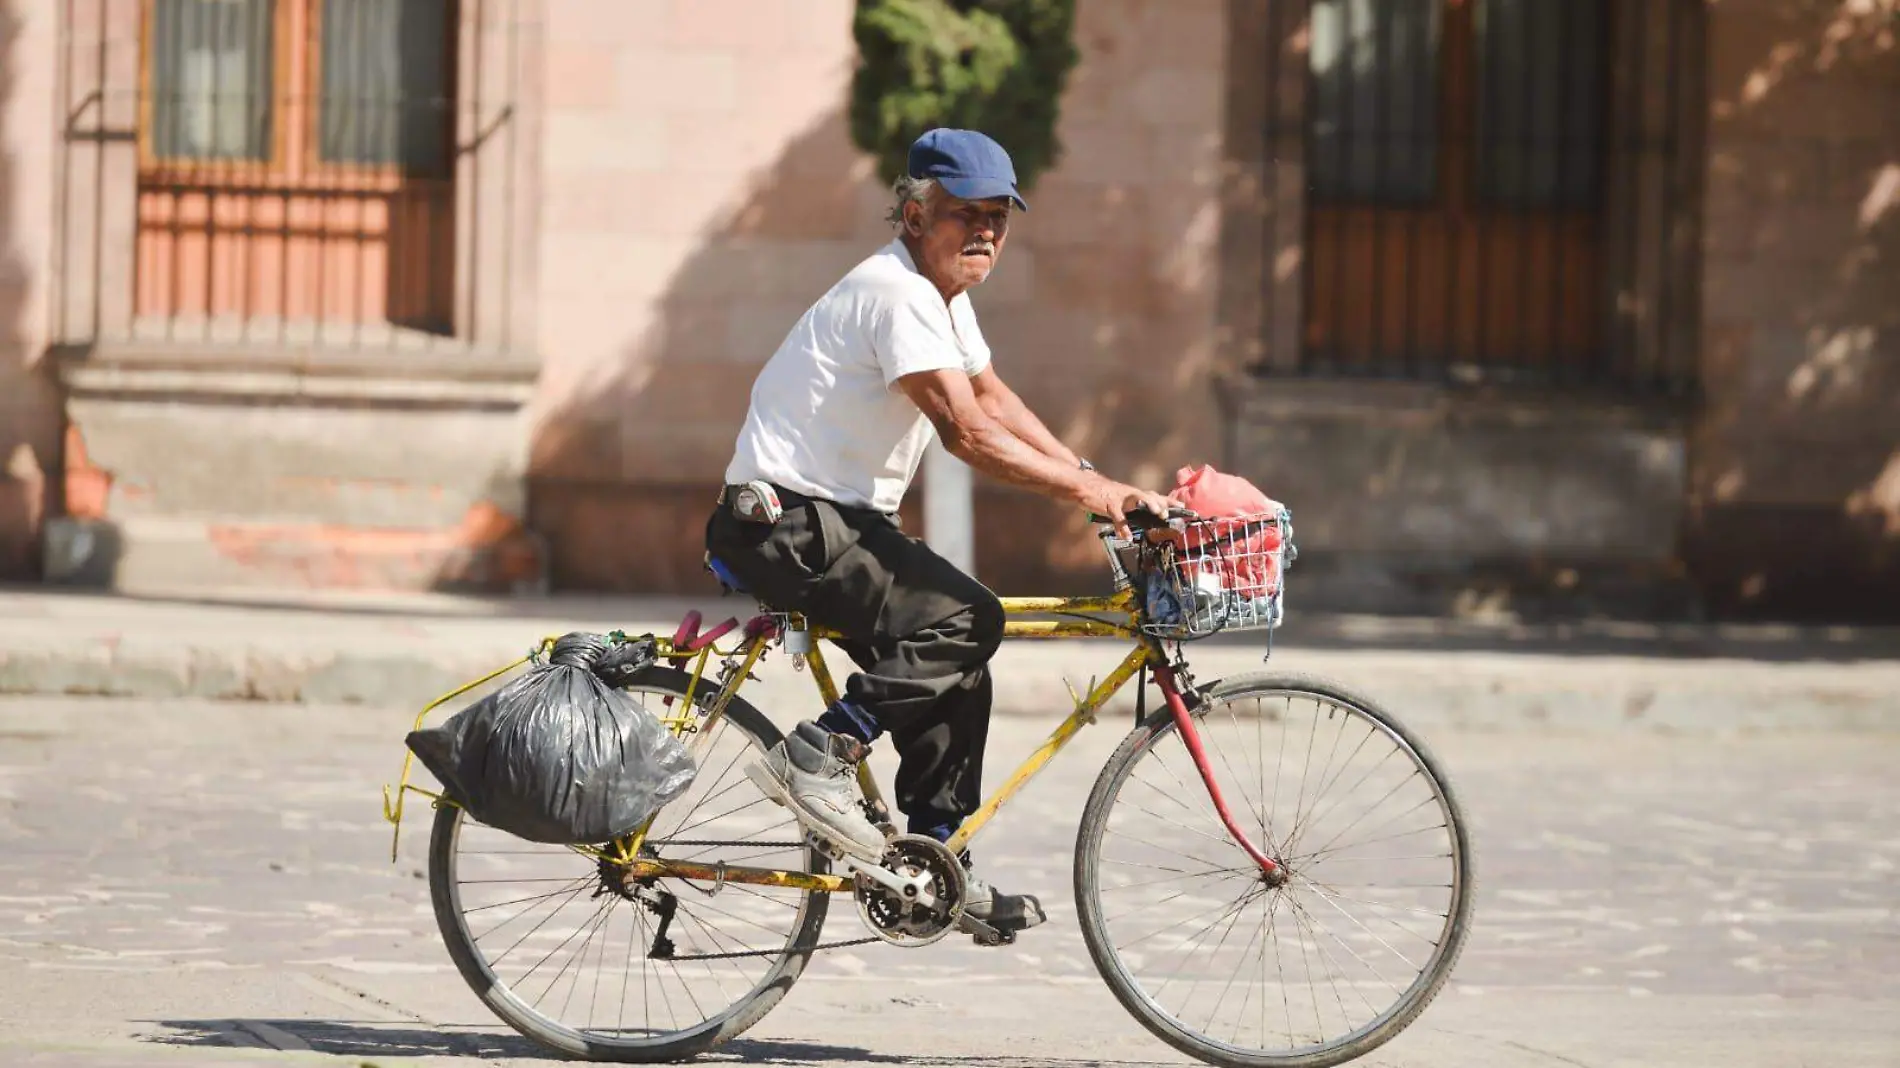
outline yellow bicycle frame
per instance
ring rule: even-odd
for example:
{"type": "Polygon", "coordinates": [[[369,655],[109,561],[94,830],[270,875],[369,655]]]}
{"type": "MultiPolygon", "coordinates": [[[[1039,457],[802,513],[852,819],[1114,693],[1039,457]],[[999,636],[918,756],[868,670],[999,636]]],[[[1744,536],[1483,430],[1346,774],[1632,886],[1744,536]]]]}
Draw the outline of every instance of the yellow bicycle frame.
{"type": "MultiPolygon", "coordinates": [[[[1006,614],[1004,639],[1043,639],[1085,637],[1121,637],[1137,643],[1108,675],[1083,695],[1070,688],[1073,710],[945,844],[953,852],[962,851],[1009,799],[1019,792],[1144,667],[1166,664],[1160,643],[1139,629],[1132,589],[1107,597],[1061,598],[1032,597],[1000,599],[1006,614]],[[1121,617],[1030,620],[1019,617],[1037,615],[1088,616],[1092,614],[1121,617]]],[[[725,708],[777,636],[765,632],[723,651],[708,643],[697,649],[676,650],[668,639],[658,639],[661,658],[675,662],[694,661],[688,693],[679,712],[663,721],[678,735],[698,733],[693,749],[702,748],[725,708]],[[693,714],[708,658],[715,655],[738,660],[727,684],[705,699],[709,709],[703,718],[693,714]]],[[[626,879],[667,878],[773,886],[824,892],[853,892],[854,882],[841,876],[638,857],[648,828],[644,827],[607,850],[573,847],[584,853],[610,856],[626,866],[626,879]]],[[[838,699],[839,691],[818,642],[842,636],[831,629],[809,628],[810,646],[803,656],[826,706],[838,699]]],[[[400,831],[403,792],[412,791],[431,798],[436,805],[454,803],[445,797],[408,783],[412,754],[405,754],[401,779],[393,798],[385,786],[384,815],[400,831]]],[[[418,729],[427,713],[451,699],[509,671],[551,647],[553,638],[546,638],[529,656],[430,702],[416,719],[418,729]]],[[[866,799],[882,806],[881,794],[869,767],[860,764],[859,781],[866,799]]],[[[793,628],[804,627],[804,619],[794,614],[785,618],[793,628]]]]}
{"type": "MultiPolygon", "coordinates": [[[[1041,639],[1087,637],[1123,637],[1137,642],[1111,673],[1082,696],[1070,689],[1073,711],[945,843],[952,852],[962,851],[1007,801],[1020,791],[1145,665],[1165,663],[1160,645],[1138,629],[1133,590],[1106,597],[1068,598],[1001,598],[1006,617],[1004,639],[1041,639]],[[1122,619],[1081,618],[1054,620],[1027,620],[1013,617],[1055,614],[1079,615],[1117,613],[1122,619]]],[[[627,879],[670,878],[783,887],[825,892],[853,892],[854,882],[841,876],[651,859],[631,860],[627,879]]],[[[825,706],[838,699],[840,693],[817,642],[841,636],[833,630],[810,628],[811,647],[804,655],[825,706]]],[[[744,670],[734,675],[734,692],[771,639],[761,636],[735,651],[744,655],[744,670]]],[[[881,793],[868,766],[859,765],[859,782],[866,799],[882,805],[881,793]]],[[[634,858],[643,832],[627,842],[621,858],[634,858]]],[[[722,709],[728,694],[721,694],[717,705],[722,709]]],[[[798,616],[791,616],[794,625],[803,625],[798,616]]]]}

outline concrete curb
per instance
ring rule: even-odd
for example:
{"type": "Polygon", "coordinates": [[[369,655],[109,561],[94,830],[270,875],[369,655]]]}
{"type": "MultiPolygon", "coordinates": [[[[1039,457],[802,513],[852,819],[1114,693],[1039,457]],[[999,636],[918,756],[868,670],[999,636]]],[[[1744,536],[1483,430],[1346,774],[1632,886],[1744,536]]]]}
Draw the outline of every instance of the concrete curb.
{"type": "MultiPolygon", "coordinates": [[[[1202,682],[1251,671],[1298,672],[1329,677],[1416,725],[1427,729],[1728,732],[1776,730],[1900,730],[1900,667],[1813,667],[1722,662],[1688,667],[1644,662],[1580,663],[1549,658],[1469,654],[1425,658],[1412,654],[1282,651],[1267,665],[1251,652],[1223,649],[1192,658],[1202,682]]],[[[0,653],[0,694],[98,696],[151,700],[204,699],[419,711],[426,702],[524,655],[526,645],[454,652],[235,648],[124,641],[55,649],[12,649],[0,653]]],[[[1070,708],[1064,677],[1079,691],[1115,666],[1120,648],[1081,642],[1083,649],[1006,648],[995,663],[997,713],[1047,717],[1053,725],[1070,708]]],[[[792,722],[816,709],[813,685],[781,656],[769,660],[745,695],[775,718],[792,722]]],[[[1132,723],[1135,695],[1131,686],[1110,703],[1102,718],[1132,723]]],[[[445,707],[455,710],[474,698],[468,694],[445,707]]]]}
{"type": "MultiPolygon", "coordinates": [[[[555,603],[496,606],[455,602],[454,610],[398,605],[377,611],[322,605],[211,605],[30,593],[0,593],[0,694],[269,702],[416,712],[428,701],[525,655],[541,636],[578,629],[670,632],[683,608],[673,602],[555,603]]],[[[1281,641],[1268,665],[1259,646],[1210,642],[1189,651],[1199,682],[1257,671],[1310,673],[1334,679],[1422,729],[1577,731],[1653,730],[1708,733],[1786,730],[1900,730],[1900,659],[1865,653],[1849,656],[1783,648],[1778,659],[1744,655],[1648,656],[1461,648],[1398,649],[1346,639],[1321,648],[1281,641]]],[[[998,714],[1046,717],[1053,726],[1071,707],[1065,677],[1079,692],[1113,669],[1124,651],[1119,641],[1074,640],[1007,643],[994,664],[998,714]]],[[[816,693],[808,677],[774,654],[746,690],[747,698],[784,726],[816,711],[816,693]]],[[[1105,720],[1132,722],[1134,693],[1130,686],[1102,713],[1105,720]]],[[[748,605],[704,604],[709,620],[744,611],[748,605]]],[[[848,671],[849,660],[832,652],[834,671],[848,671]]],[[[447,705],[445,713],[473,699],[469,694],[447,705]]]]}
{"type": "Polygon", "coordinates": [[[504,664],[508,658],[470,659],[457,663],[404,655],[286,653],[188,648],[95,648],[68,652],[29,651],[0,653],[0,694],[97,696],[152,699],[198,699],[326,704],[401,705],[424,701],[504,664]]]}

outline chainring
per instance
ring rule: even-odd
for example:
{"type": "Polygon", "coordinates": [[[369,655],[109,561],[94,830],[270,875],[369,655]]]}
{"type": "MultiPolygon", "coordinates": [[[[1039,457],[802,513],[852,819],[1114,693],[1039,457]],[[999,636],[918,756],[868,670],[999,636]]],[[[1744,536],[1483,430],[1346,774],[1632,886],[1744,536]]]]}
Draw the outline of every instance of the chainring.
{"type": "Polygon", "coordinates": [[[866,876],[858,875],[855,895],[862,920],[880,940],[903,948],[916,948],[934,943],[957,926],[967,893],[963,864],[940,842],[925,835],[905,834],[889,839],[882,867],[905,880],[928,874],[930,889],[937,899],[931,906],[911,900],[866,876]]]}

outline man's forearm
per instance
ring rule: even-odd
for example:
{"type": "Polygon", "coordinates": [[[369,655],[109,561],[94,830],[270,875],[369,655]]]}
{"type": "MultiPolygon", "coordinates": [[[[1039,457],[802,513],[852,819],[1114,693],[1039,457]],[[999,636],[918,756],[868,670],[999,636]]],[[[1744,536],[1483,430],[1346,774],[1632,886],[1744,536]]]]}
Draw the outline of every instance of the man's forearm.
{"type": "Polygon", "coordinates": [[[981,426],[956,436],[945,436],[943,443],[947,452],[974,468],[1003,482],[1078,501],[1090,487],[1102,481],[1100,476],[1080,469],[1071,452],[1065,457],[1054,456],[1020,437],[1016,431],[1000,419],[993,417],[981,426]]]}
{"type": "Polygon", "coordinates": [[[1059,440],[1013,392],[1002,396],[982,398],[982,404],[986,411],[1009,432],[1031,448],[1055,461],[1071,466],[1079,465],[1079,457],[1059,440]]]}

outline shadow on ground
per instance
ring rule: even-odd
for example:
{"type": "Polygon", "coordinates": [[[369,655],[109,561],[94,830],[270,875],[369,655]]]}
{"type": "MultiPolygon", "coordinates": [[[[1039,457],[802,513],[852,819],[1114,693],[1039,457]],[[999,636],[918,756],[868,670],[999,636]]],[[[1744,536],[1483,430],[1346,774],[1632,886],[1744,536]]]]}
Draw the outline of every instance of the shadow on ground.
{"type": "Polygon", "coordinates": [[[519,1035],[460,1029],[438,1030],[365,1021],[306,1019],[206,1019],[151,1021],[169,1031],[143,1036],[146,1041],[172,1046],[308,1050],[340,1056],[363,1057],[424,1057],[455,1056],[475,1059],[551,1057],[548,1050],[519,1035]]]}
{"type": "MultiPolygon", "coordinates": [[[[460,1029],[433,1029],[370,1022],[305,1019],[246,1020],[248,1019],[154,1021],[171,1032],[145,1036],[146,1040],[166,1045],[194,1047],[237,1047],[309,1050],[330,1055],[363,1058],[456,1057],[485,1060],[503,1057],[565,1062],[574,1060],[513,1034],[460,1029]]],[[[910,1055],[877,1052],[859,1047],[782,1040],[741,1038],[695,1059],[695,1063],[754,1063],[787,1065],[848,1064],[944,1065],[959,1068],[1145,1068],[1153,1062],[1103,1059],[997,1056],[934,1056],[924,1060],[910,1055]]]]}

